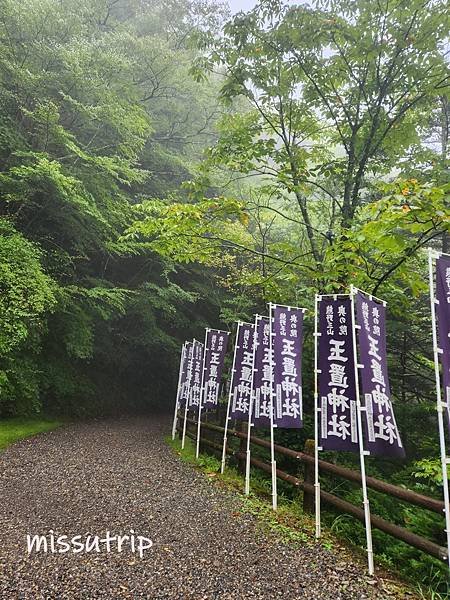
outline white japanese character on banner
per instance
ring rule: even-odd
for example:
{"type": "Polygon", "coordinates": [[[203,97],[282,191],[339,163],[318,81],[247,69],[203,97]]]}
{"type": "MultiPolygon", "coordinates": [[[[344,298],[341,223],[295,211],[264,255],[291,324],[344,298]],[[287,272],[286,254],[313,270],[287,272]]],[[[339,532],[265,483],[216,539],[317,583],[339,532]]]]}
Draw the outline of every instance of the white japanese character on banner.
{"type": "Polygon", "coordinates": [[[235,410],[239,412],[246,413],[248,412],[249,408],[249,403],[245,398],[239,397],[236,402],[235,410]]]}
{"type": "Polygon", "coordinates": [[[271,365],[263,365],[263,369],[262,380],[265,381],[271,381],[271,374],[273,371],[271,367],[271,365]]]}
{"type": "Polygon", "coordinates": [[[216,395],[218,385],[216,381],[212,380],[209,380],[207,386],[207,395],[206,402],[215,403],[217,398],[217,393],[216,395]]]}
{"type": "Polygon", "coordinates": [[[260,412],[260,417],[270,417],[270,410],[271,402],[267,400],[264,400],[260,402],[260,407],[259,414],[260,412]]]}
{"type": "Polygon", "coordinates": [[[369,310],[367,302],[363,302],[362,307],[363,319],[364,323],[364,327],[368,332],[369,330],[369,310]]]}
{"type": "Polygon", "coordinates": [[[253,371],[251,367],[246,366],[242,366],[240,378],[241,381],[251,382],[252,377],[252,373],[253,371]]]}
{"type": "Polygon", "coordinates": [[[296,357],[296,353],[294,349],[295,340],[289,340],[285,338],[284,337],[282,341],[283,345],[283,348],[281,354],[283,356],[290,356],[294,358],[296,357]]]}
{"type": "Polygon", "coordinates": [[[240,382],[237,387],[237,389],[241,396],[250,396],[251,390],[251,386],[249,382],[241,381],[240,382]]]}
{"type": "Polygon", "coordinates": [[[243,354],[242,363],[240,364],[253,367],[253,353],[248,351],[244,351],[243,354]]]}
{"type": "Polygon", "coordinates": [[[295,418],[299,417],[300,413],[300,408],[299,403],[294,400],[290,398],[286,398],[283,403],[282,410],[282,416],[287,416],[295,418]]]}
{"type": "Polygon", "coordinates": [[[330,379],[329,386],[337,386],[344,389],[348,388],[346,372],[346,368],[345,365],[335,363],[331,363],[329,369],[330,379]]]}
{"type": "Polygon", "coordinates": [[[373,400],[377,405],[379,410],[383,412],[383,409],[390,410],[390,405],[389,398],[386,394],[384,389],[381,390],[379,384],[377,384],[372,392],[372,396],[373,400]]]}
{"type": "Polygon", "coordinates": [[[283,368],[282,375],[286,375],[294,377],[297,377],[297,372],[296,363],[294,359],[284,355],[283,360],[283,368]]]}
{"type": "Polygon", "coordinates": [[[340,340],[330,339],[330,354],[328,358],[329,361],[334,360],[345,362],[349,359],[343,355],[345,351],[345,340],[340,340]]]}
{"type": "Polygon", "coordinates": [[[386,386],[385,379],[383,372],[382,365],[380,362],[373,358],[371,360],[372,379],[370,380],[375,383],[377,383],[384,387],[386,386]]]}
{"type": "Polygon", "coordinates": [[[332,406],[333,413],[336,413],[337,409],[341,409],[342,412],[349,408],[349,398],[343,394],[343,390],[341,390],[339,394],[337,391],[337,388],[332,388],[332,391],[327,394],[328,399],[328,403],[332,406]]]}
{"type": "Polygon", "coordinates": [[[287,377],[286,376],[281,384],[283,391],[285,391],[289,396],[292,391],[293,396],[298,394],[299,387],[297,383],[287,377]]]}
{"type": "Polygon", "coordinates": [[[266,347],[265,349],[264,347],[264,352],[262,362],[268,364],[274,363],[273,362],[273,350],[269,349],[271,348],[266,347]]]}
{"type": "Polygon", "coordinates": [[[346,420],[346,415],[341,415],[333,414],[331,419],[328,423],[329,426],[331,426],[331,430],[326,431],[328,436],[335,436],[341,438],[344,440],[351,435],[350,432],[350,424],[346,420]]]}
{"type": "Polygon", "coordinates": [[[279,320],[280,324],[280,334],[281,336],[285,336],[286,334],[286,313],[281,313],[280,316],[279,320]]]}
{"type": "Polygon", "coordinates": [[[374,428],[378,431],[375,431],[375,438],[381,439],[387,441],[392,445],[397,438],[397,432],[396,428],[395,423],[393,423],[390,415],[379,414],[376,422],[374,422],[374,428]]]}
{"type": "Polygon", "coordinates": [[[262,386],[259,388],[260,390],[261,395],[264,399],[269,398],[270,398],[271,394],[271,386],[266,382],[264,382],[262,386]]]}
{"type": "Polygon", "coordinates": [[[369,345],[370,343],[370,348],[368,354],[373,357],[379,361],[383,360],[379,354],[379,349],[378,345],[379,343],[379,339],[375,338],[370,335],[368,335],[369,345]]]}
{"type": "Polygon", "coordinates": [[[220,364],[220,353],[214,352],[212,352],[211,355],[210,363],[213,364],[217,365],[220,364]]]}

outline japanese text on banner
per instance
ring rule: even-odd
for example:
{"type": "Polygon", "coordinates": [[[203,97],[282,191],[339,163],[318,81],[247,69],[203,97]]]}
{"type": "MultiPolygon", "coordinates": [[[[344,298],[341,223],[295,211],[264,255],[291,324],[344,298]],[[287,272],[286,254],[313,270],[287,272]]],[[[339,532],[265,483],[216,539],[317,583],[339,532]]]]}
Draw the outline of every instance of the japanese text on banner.
{"type": "Polygon", "coordinates": [[[188,408],[198,408],[201,396],[201,385],[203,365],[203,343],[195,341],[194,346],[192,366],[193,375],[192,376],[192,383],[190,391],[188,408]]]}
{"type": "Polygon", "coordinates": [[[357,415],[355,368],[353,345],[351,312],[352,308],[350,297],[323,297],[318,303],[319,308],[318,323],[319,327],[318,348],[318,407],[320,411],[318,417],[319,436],[320,444],[323,450],[334,450],[359,451],[357,415]]]}
{"type": "Polygon", "coordinates": [[[204,393],[204,398],[203,405],[206,409],[217,407],[221,380],[224,363],[227,348],[229,333],[217,330],[208,330],[206,337],[205,364],[204,393]]]}
{"type": "Polygon", "coordinates": [[[270,411],[272,407],[271,388],[271,383],[273,376],[273,362],[270,353],[270,321],[269,317],[257,316],[255,324],[256,333],[255,336],[255,352],[253,392],[254,406],[252,417],[253,424],[258,427],[270,427],[270,411]]]}
{"type": "Polygon", "coordinates": [[[182,378],[180,384],[179,406],[184,406],[187,400],[189,399],[193,376],[193,342],[187,342],[185,348],[185,368],[183,369],[182,378]]]}
{"type": "Polygon", "coordinates": [[[302,428],[302,400],[301,367],[303,332],[303,309],[275,305],[271,307],[272,327],[273,373],[273,394],[275,406],[274,415],[274,425],[278,427],[291,428],[302,428]]]}
{"type": "Polygon", "coordinates": [[[247,420],[248,418],[252,391],[254,334],[254,324],[239,323],[236,340],[235,357],[233,367],[232,378],[230,386],[231,403],[230,412],[230,418],[240,420],[247,420]]]}
{"type": "Polygon", "coordinates": [[[365,413],[365,447],[370,453],[382,456],[403,457],[404,452],[396,423],[390,396],[390,390],[387,365],[386,338],[386,310],[384,305],[361,292],[356,293],[356,319],[358,326],[359,354],[361,366],[361,387],[364,399],[365,413]]]}

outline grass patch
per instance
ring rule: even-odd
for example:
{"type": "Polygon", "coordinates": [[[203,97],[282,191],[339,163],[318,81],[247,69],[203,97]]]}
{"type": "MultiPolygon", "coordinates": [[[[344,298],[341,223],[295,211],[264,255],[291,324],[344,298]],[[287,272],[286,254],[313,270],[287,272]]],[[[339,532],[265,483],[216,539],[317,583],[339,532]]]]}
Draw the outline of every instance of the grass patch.
{"type": "Polygon", "coordinates": [[[54,429],[62,425],[62,422],[57,420],[30,418],[18,418],[20,417],[3,420],[0,420],[0,450],[1,450],[21,439],[27,438],[40,433],[54,429]]]}

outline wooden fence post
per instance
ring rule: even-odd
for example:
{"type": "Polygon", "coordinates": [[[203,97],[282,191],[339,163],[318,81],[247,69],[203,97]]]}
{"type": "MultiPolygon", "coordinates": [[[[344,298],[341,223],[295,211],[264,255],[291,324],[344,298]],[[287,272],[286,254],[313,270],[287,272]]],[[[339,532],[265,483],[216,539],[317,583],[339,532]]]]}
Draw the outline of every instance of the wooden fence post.
{"type": "MultiPolygon", "coordinates": [[[[315,499],[314,494],[309,491],[305,488],[303,495],[303,511],[307,513],[313,514],[315,510],[315,499]]],[[[304,462],[304,482],[314,487],[314,464],[309,462],[304,462]]],[[[304,452],[305,454],[314,455],[315,442],[311,438],[305,441],[304,452]]]]}

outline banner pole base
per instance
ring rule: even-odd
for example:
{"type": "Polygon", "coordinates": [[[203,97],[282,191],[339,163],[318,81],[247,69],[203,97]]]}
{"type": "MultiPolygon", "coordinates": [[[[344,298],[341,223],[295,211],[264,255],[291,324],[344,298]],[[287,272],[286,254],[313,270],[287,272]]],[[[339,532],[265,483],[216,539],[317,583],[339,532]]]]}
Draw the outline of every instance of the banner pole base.
{"type": "Polygon", "coordinates": [[[276,463],[275,459],[272,463],[272,506],[273,510],[277,511],[277,482],[276,467],[276,463]]]}
{"type": "Polygon", "coordinates": [[[320,483],[314,483],[315,491],[315,535],[316,539],[319,539],[321,535],[321,530],[320,507],[320,483]]]}
{"type": "Polygon", "coordinates": [[[250,491],[250,450],[246,450],[246,471],[245,482],[244,491],[245,495],[249,495],[250,491]]]}
{"type": "Polygon", "coordinates": [[[228,426],[228,416],[227,416],[224,429],[224,435],[222,452],[221,467],[221,474],[225,473],[224,472],[226,461],[227,440],[228,426]]]}
{"type": "Polygon", "coordinates": [[[181,449],[183,450],[185,446],[186,431],[187,423],[187,403],[188,401],[186,399],[186,405],[185,410],[183,427],[182,442],[181,449]]]}
{"type": "Polygon", "coordinates": [[[172,441],[174,441],[176,436],[177,423],[178,419],[178,410],[176,410],[173,423],[172,430],[172,441]]]}
{"type": "Polygon", "coordinates": [[[199,408],[198,421],[197,431],[196,448],[196,460],[198,460],[200,451],[200,444],[201,424],[201,408],[199,408]]]}
{"type": "Polygon", "coordinates": [[[373,551],[368,552],[368,572],[370,576],[374,575],[374,566],[373,551]]]}
{"type": "MultiPolygon", "coordinates": [[[[221,474],[224,474],[225,466],[225,457],[222,457],[221,466],[221,471],[220,469],[221,474]]],[[[226,451],[226,441],[225,443],[225,453],[226,451]]]]}
{"type": "Polygon", "coordinates": [[[369,575],[374,575],[374,562],[372,542],[371,520],[370,511],[370,505],[367,495],[363,502],[364,508],[366,528],[367,547],[368,563],[368,569],[369,575]]]}

